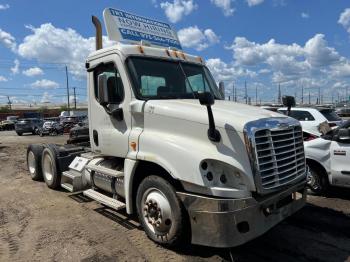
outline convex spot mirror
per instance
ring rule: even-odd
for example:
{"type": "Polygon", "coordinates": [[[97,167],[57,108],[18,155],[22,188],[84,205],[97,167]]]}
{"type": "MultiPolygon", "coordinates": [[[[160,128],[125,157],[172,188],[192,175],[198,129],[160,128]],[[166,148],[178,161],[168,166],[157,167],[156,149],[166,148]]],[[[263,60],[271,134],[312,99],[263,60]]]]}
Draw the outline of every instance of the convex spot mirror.
{"type": "Polygon", "coordinates": [[[213,105],[215,101],[213,95],[209,92],[199,92],[197,93],[200,104],[205,106],[209,106],[213,105]]]}
{"type": "Polygon", "coordinates": [[[282,102],[284,106],[289,107],[287,108],[294,107],[296,105],[295,98],[292,96],[283,96],[282,98],[282,102]]]}

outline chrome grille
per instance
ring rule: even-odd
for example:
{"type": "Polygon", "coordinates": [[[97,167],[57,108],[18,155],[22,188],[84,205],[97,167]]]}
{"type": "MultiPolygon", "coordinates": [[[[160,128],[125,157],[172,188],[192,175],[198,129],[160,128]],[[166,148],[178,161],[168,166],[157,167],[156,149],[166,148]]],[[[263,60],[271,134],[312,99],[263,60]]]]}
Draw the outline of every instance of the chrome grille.
{"type": "Polygon", "coordinates": [[[303,144],[302,131],[301,127],[298,125],[292,125],[286,128],[261,129],[255,130],[253,137],[255,148],[255,157],[257,178],[260,179],[260,184],[264,190],[274,189],[289,183],[294,180],[305,175],[305,160],[303,144]]]}

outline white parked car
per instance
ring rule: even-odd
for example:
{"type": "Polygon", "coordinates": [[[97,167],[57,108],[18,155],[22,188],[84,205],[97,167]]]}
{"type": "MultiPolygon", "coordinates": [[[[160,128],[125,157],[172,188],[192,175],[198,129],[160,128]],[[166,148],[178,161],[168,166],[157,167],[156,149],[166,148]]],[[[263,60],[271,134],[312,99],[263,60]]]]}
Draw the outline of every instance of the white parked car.
{"type": "Polygon", "coordinates": [[[349,161],[350,151],[350,121],[346,121],[342,126],[332,130],[326,134],[319,137],[304,132],[304,144],[305,154],[308,172],[307,177],[309,189],[316,194],[320,194],[325,193],[329,185],[343,187],[350,187],[350,165],[349,161]]]}
{"type": "MultiPolygon", "coordinates": [[[[319,125],[322,123],[327,122],[330,127],[334,128],[341,125],[343,121],[335,112],[333,109],[327,108],[320,108],[296,107],[291,109],[290,116],[296,119],[301,123],[303,130],[315,134],[321,134],[319,130],[319,125]]],[[[286,114],[287,110],[286,108],[280,108],[276,111],[283,114],[286,114]]]]}

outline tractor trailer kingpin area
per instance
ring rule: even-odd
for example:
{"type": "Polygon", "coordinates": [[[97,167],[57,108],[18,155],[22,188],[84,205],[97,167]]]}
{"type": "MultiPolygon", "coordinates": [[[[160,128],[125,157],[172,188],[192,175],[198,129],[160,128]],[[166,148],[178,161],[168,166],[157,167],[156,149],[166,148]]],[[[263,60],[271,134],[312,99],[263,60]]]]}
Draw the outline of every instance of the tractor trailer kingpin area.
{"type": "Polygon", "coordinates": [[[54,189],[61,187],[71,192],[81,192],[86,196],[116,210],[125,209],[128,214],[136,214],[148,237],[158,243],[168,246],[173,246],[189,242],[196,244],[217,247],[230,247],[242,244],[261,235],[272,227],[304,206],[306,199],[305,187],[306,181],[306,169],[301,126],[299,122],[289,117],[255,107],[226,101],[201,58],[182,52],[176,33],[167,24],[107,7],[103,13],[108,35],[117,44],[108,48],[102,48],[101,25],[97,18],[92,17],[96,28],[96,50],[86,60],[88,91],[88,110],[91,148],[79,147],[72,145],[34,144],[29,146],[27,152],[28,169],[33,180],[44,179],[48,187],[54,189]]]}

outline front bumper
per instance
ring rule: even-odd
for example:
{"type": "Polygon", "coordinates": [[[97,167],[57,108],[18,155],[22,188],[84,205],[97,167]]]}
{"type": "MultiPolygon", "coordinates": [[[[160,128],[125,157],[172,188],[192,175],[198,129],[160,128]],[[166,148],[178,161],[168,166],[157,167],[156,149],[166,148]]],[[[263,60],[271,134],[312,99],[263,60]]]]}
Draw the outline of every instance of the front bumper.
{"type": "Polygon", "coordinates": [[[188,212],[191,225],[192,237],[192,243],[200,245],[216,247],[231,247],[240,245],[261,235],[277,224],[303,207],[306,201],[306,197],[305,180],[283,191],[274,194],[258,201],[254,198],[236,199],[220,199],[180,192],[177,193],[188,212]]]}

